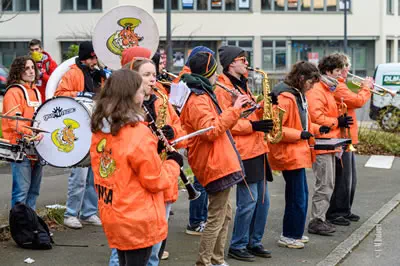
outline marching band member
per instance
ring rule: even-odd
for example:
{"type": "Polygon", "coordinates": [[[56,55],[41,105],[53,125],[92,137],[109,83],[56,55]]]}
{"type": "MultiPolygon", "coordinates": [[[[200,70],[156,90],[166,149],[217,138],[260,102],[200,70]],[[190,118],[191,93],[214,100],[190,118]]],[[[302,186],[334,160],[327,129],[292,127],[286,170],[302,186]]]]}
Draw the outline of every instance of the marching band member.
{"type": "Polygon", "coordinates": [[[269,145],[270,150],[269,159],[272,169],[282,171],[283,177],[285,181],[285,210],[283,220],[283,231],[278,242],[279,246],[297,249],[304,248],[304,243],[308,242],[309,238],[304,235],[304,231],[308,207],[308,188],[305,168],[311,168],[312,164],[315,160],[315,155],[309,145],[308,140],[314,135],[320,133],[328,133],[329,127],[324,126],[320,127],[311,122],[311,118],[308,111],[305,93],[313,87],[314,83],[318,82],[320,74],[317,68],[314,64],[308,62],[300,61],[293,65],[290,73],[286,76],[284,81],[276,85],[272,92],[278,96],[279,106],[286,111],[282,120],[282,131],[283,135],[282,139],[279,143],[269,145]]]}
{"type": "Polygon", "coordinates": [[[188,140],[188,159],[193,172],[199,181],[205,188],[208,193],[209,200],[207,224],[202,234],[200,242],[199,255],[196,265],[227,265],[224,260],[224,249],[230,221],[232,217],[232,210],[229,196],[232,186],[242,181],[244,177],[242,162],[229,129],[233,127],[239,119],[242,110],[241,106],[248,102],[248,96],[240,95],[232,106],[223,111],[219,105],[213,90],[217,75],[216,76],[217,63],[211,53],[199,52],[190,59],[189,66],[192,73],[183,75],[182,79],[192,91],[183,109],[180,117],[183,125],[189,133],[211,126],[215,128],[200,136],[194,137],[188,140]]]}
{"type": "Polygon", "coordinates": [[[123,69],[114,72],[112,76],[108,79],[96,102],[96,107],[92,117],[91,127],[93,132],[92,143],[90,151],[98,196],[100,216],[110,247],[118,249],[119,265],[131,265],[146,266],[152,250],[152,246],[166,238],[168,226],[164,217],[165,209],[163,192],[170,187],[177,187],[177,177],[183,162],[182,156],[176,152],[168,153],[166,161],[162,162],[157,152],[157,139],[143,122],[145,118],[141,108],[145,94],[141,76],[137,73],[127,69],[123,69]]]}
{"type": "MultiPolygon", "coordinates": [[[[318,67],[322,75],[320,82],[315,84],[312,90],[308,91],[306,95],[309,106],[309,112],[313,123],[330,127],[330,132],[324,135],[325,138],[340,138],[340,128],[347,128],[352,122],[351,117],[339,116],[338,108],[334,97],[334,93],[337,86],[337,77],[340,76],[343,66],[343,62],[338,56],[330,55],[323,58],[320,62],[318,67]]],[[[314,193],[312,199],[312,205],[310,221],[308,227],[308,232],[313,234],[326,235],[332,235],[336,230],[334,225],[326,221],[326,214],[329,208],[331,196],[334,188],[336,160],[335,155],[338,151],[316,150],[316,162],[313,163],[313,171],[316,179],[314,193]]]]}
{"type": "MultiPolygon", "coordinates": [[[[238,260],[247,261],[254,261],[256,256],[270,258],[272,253],[264,248],[261,241],[264,234],[268,213],[270,203],[269,198],[268,188],[266,180],[272,181],[272,173],[267,158],[268,146],[264,139],[264,135],[272,130],[273,126],[273,120],[262,120],[263,111],[254,112],[246,118],[241,118],[230,130],[234,138],[235,143],[243,162],[246,177],[244,182],[238,183],[236,194],[236,204],[237,208],[234,222],[234,226],[228,256],[238,260]]],[[[223,68],[223,74],[219,75],[218,79],[219,83],[231,90],[233,90],[240,94],[246,95],[255,102],[255,98],[248,87],[247,72],[248,63],[245,52],[242,48],[233,46],[223,46],[218,50],[221,64],[223,68]]],[[[232,106],[232,95],[228,92],[217,85],[215,94],[223,111],[232,106]]]]}
{"type": "MultiPolygon", "coordinates": [[[[39,77],[39,72],[33,59],[28,56],[22,56],[14,59],[11,65],[7,83],[7,90],[4,96],[3,105],[3,114],[10,116],[15,116],[19,114],[24,118],[32,119],[36,109],[41,103],[41,98],[39,90],[36,87],[35,83],[39,77]]],[[[11,208],[18,202],[23,203],[35,210],[36,206],[36,201],[39,194],[42,176],[42,166],[38,160],[31,160],[25,156],[22,162],[11,162],[12,178],[13,176],[12,191],[11,208]]],[[[17,126],[17,121],[4,118],[2,118],[2,127],[3,137],[11,142],[11,144],[16,144],[18,139],[23,137],[20,133],[28,136],[32,136],[34,132],[22,126],[30,126],[30,121],[18,121],[18,129],[17,126]]],[[[40,133],[36,139],[38,142],[44,137],[40,133]]]]}
{"type": "MultiPolygon", "coordinates": [[[[68,190],[66,206],[66,211],[64,215],[64,225],[71,228],[78,229],[82,228],[82,223],[101,226],[101,222],[97,215],[97,196],[93,182],[93,173],[91,167],[85,168],[78,167],[71,169],[71,174],[68,179],[68,190]]],[[[95,69],[97,62],[97,57],[95,53],[91,42],[87,41],[79,44],[79,55],[76,60],[76,64],[72,65],[62,78],[55,92],[55,96],[61,96],[78,97],[83,96],[91,98],[96,92],[100,90],[101,84],[105,76],[104,72],[95,69]]]]}
{"type": "MultiPolygon", "coordinates": [[[[123,61],[129,61],[123,66],[138,72],[142,78],[142,85],[144,88],[145,93],[144,104],[151,115],[161,127],[167,139],[171,141],[178,137],[185,135],[186,133],[182,128],[180,120],[173,107],[169,102],[167,95],[156,88],[156,67],[153,61],[149,59],[150,56],[143,52],[143,46],[139,51],[136,46],[123,51],[123,61]]],[[[172,205],[178,198],[178,186],[174,186],[164,191],[164,199],[166,206],[166,219],[168,220],[172,205]]],[[[161,242],[154,246],[148,265],[151,266],[159,264],[159,254],[162,244],[161,242]]],[[[177,144],[175,148],[179,149],[185,146],[185,142],[177,144]]],[[[163,147],[159,147],[160,153],[163,147]]],[[[179,175],[176,175],[177,180],[179,175]]]]}
{"type": "MultiPolygon", "coordinates": [[[[351,212],[351,208],[355,193],[357,181],[356,165],[354,151],[345,151],[343,154],[341,159],[342,163],[339,164],[336,169],[336,175],[335,186],[330,203],[330,207],[327,213],[327,219],[335,221],[339,220],[346,221],[357,221],[361,218],[359,216],[351,212]]],[[[350,126],[350,132],[351,136],[346,136],[352,139],[352,144],[354,145],[358,144],[358,125],[355,110],[361,107],[367,103],[371,96],[370,88],[373,88],[373,78],[368,77],[361,84],[361,89],[356,93],[352,92],[347,86],[346,81],[350,68],[350,60],[346,54],[338,54],[344,63],[344,67],[339,78],[338,79],[339,83],[334,94],[337,103],[341,105],[342,99],[347,106],[348,116],[354,118],[352,119],[356,122],[350,126]]],[[[345,225],[350,225],[350,222],[345,222],[345,225]]]]}

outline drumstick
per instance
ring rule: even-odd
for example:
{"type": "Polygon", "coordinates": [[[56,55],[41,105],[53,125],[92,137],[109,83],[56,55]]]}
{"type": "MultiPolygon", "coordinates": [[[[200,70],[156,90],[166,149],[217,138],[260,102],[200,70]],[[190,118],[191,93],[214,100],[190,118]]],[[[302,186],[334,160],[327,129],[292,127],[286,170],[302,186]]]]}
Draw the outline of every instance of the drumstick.
{"type": "Polygon", "coordinates": [[[6,115],[18,108],[20,107],[20,104],[18,104],[18,105],[10,109],[10,110],[3,114],[4,115],[6,115]]]}

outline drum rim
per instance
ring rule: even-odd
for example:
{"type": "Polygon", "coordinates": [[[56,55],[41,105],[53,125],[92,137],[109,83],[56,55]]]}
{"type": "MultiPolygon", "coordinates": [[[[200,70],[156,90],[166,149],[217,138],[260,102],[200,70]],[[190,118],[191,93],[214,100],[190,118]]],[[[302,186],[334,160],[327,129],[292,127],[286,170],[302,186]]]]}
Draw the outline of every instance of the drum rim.
{"type": "MultiPolygon", "coordinates": [[[[81,166],[76,166],[74,165],[78,165],[84,161],[89,155],[90,158],[90,148],[89,150],[85,157],[77,163],[73,165],[65,166],[57,166],[52,164],[47,161],[41,156],[36,148],[36,145],[34,145],[34,149],[38,156],[42,161],[46,162],[47,165],[57,168],[66,168],[83,167],[81,166]]],[[[35,119],[39,111],[45,103],[51,100],[58,98],[67,98],[75,101],[79,103],[75,98],[66,96],[54,96],[51,98],[47,99],[38,107],[33,116],[31,126],[34,126],[35,119]]],[[[81,104],[85,109],[89,114],[90,112],[87,107],[83,104],[81,104]]],[[[81,97],[84,98],[90,99],[91,98],[85,97],[81,97]]],[[[92,165],[90,164],[86,167],[90,167],[92,165]]],[[[90,132],[91,134],[93,133],[91,132],[90,132]]]]}

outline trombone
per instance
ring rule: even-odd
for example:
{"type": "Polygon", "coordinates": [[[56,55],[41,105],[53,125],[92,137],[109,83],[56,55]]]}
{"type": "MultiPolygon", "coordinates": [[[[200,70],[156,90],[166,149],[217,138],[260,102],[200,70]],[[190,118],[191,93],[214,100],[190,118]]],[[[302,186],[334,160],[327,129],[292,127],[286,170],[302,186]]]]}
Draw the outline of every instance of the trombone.
{"type": "MultiPolygon", "coordinates": [[[[383,96],[387,93],[388,93],[393,97],[395,97],[396,93],[397,92],[394,92],[389,89],[375,83],[373,83],[374,87],[377,87],[380,91],[372,89],[369,89],[371,92],[381,96],[383,96]]],[[[351,80],[353,84],[359,87],[361,87],[361,81],[365,81],[365,78],[360,77],[349,72],[348,75],[352,76],[352,80],[351,80]],[[356,81],[359,80],[361,80],[360,81],[356,81]]]]}

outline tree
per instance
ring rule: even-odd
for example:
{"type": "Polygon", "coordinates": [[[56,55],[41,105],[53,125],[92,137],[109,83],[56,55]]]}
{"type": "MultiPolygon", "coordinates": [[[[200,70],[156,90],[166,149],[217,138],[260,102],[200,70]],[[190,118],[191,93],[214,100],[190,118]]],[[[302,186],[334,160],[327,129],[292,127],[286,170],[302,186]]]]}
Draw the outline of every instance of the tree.
{"type": "Polygon", "coordinates": [[[0,14],[0,23],[4,23],[9,21],[13,19],[17,16],[18,16],[20,12],[18,12],[14,14],[7,18],[4,18],[4,10],[7,10],[12,4],[12,0],[0,0],[0,9],[1,7],[0,14]]]}
{"type": "Polygon", "coordinates": [[[75,44],[71,44],[68,49],[67,54],[66,52],[64,60],[66,60],[73,57],[78,56],[79,50],[79,45],[75,44]]]}

